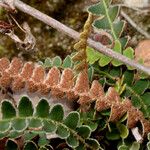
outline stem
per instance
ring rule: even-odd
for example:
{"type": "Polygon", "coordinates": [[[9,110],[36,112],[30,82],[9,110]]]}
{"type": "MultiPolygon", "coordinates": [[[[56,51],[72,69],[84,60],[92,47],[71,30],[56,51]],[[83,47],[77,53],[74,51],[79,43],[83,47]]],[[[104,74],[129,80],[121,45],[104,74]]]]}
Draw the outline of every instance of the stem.
{"type": "Polygon", "coordinates": [[[95,69],[97,73],[98,72],[100,74],[106,75],[109,79],[116,80],[116,78],[110,75],[110,74],[100,70],[101,69],[95,69]]]}
{"type": "MultiPolygon", "coordinates": [[[[30,15],[41,21],[50,26],[51,26],[59,31],[63,32],[74,39],[79,40],[80,36],[80,34],[74,30],[70,28],[56,20],[41,12],[24,3],[19,0],[14,0],[14,4],[16,8],[17,8],[21,11],[30,15]]],[[[87,42],[89,46],[106,55],[124,63],[125,64],[137,69],[149,75],[150,75],[150,68],[144,66],[140,64],[135,62],[134,60],[130,60],[130,59],[118,53],[117,53],[110,49],[100,43],[94,41],[90,39],[89,38],[87,42]]]]}
{"type": "Polygon", "coordinates": [[[118,39],[116,35],[113,27],[112,22],[110,18],[107,6],[105,0],[103,0],[103,2],[105,9],[106,16],[108,20],[111,30],[112,34],[113,35],[115,40],[119,40],[118,39]]]}
{"type": "Polygon", "coordinates": [[[143,139],[140,133],[139,132],[138,127],[133,128],[131,129],[132,133],[135,138],[137,142],[141,142],[143,139]]]}

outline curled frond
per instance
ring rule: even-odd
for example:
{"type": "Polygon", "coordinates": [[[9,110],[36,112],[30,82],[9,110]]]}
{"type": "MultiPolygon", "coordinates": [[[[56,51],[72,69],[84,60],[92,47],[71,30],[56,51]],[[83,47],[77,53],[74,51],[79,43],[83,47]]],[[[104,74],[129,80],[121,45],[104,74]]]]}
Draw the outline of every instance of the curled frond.
{"type": "Polygon", "coordinates": [[[90,12],[87,20],[85,23],[83,31],[80,35],[80,41],[74,45],[74,49],[76,49],[78,51],[76,55],[73,58],[74,61],[78,61],[79,63],[76,67],[75,65],[75,70],[78,71],[80,71],[84,69],[87,69],[87,53],[86,55],[87,40],[88,38],[90,33],[91,27],[93,20],[93,16],[90,12]]]}

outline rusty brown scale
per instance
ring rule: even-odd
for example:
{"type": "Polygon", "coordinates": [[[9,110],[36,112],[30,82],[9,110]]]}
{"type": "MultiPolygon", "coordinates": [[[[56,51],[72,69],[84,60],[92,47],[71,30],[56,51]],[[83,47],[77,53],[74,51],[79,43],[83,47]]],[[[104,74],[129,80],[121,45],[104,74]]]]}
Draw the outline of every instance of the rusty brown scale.
{"type": "Polygon", "coordinates": [[[42,96],[50,94],[52,99],[53,98],[60,101],[65,98],[71,103],[74,101],[78,102],[83,110],[87,110],[86,108],[90,108],[91,103],[95,102],[95,109],[98,111],[102,111],[107,109],[111,109],[111,113],[108,121],[112,122],[116,122],[123,117],[126,113],[128,117],[127,120],[127,124],[128,128],[132,129],[132,128],[136,127],[137,123],[141,122],[143,128],[142,135],[145,136],[150,130],[150,122],[144,118],[143,113],[133,106],[130,100],[126,99],[122,100],[119,95],[113,87],[109,88],[107,93],[105,94],[104,90],[100,83],[96,79],[90,84],[87,76],[87,72],[85,70],[80,72],[80,73],[76,78],[73,69],[67,68],[62,71],[59,68],[55,67],[50,68],[48,72],[41,66],[35,63],[28,62],[24,62],[18,58],[14,58],[11,62],[6,58],[0,58],[0,73],[1,74],[0,81],[0,86],[4,88],[8,88],[8,87],[12,90],[14,94],[22,90],[27,91],[25,92],[40,94],[42,96]]]}

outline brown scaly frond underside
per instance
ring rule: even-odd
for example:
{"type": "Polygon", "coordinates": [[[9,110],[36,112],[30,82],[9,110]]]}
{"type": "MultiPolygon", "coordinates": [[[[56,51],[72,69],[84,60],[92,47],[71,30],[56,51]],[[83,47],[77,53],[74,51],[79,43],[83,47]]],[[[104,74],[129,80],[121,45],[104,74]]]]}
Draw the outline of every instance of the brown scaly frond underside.
{"type": "Polygon", "coordinates": [[[109,119],[110,122],[116,122],[127,113],[128,118],[127,119],[127,124],[128,128],[134,128],[138,122],[141,122],[143,129],[143,136],[150,132],[150,122],[145,119],[141,111],[140,111],[132,105],[130,100],[126,99],[122,100],[118,94],[113,87],[109,88],[107,93],[105,95],[103,88],[98,81],[94,80],[90,86],[87,73],[84,69],[75,79],[74,71],[66,67],[62,72],[56,67],[52,67],[47,73],[45,69],[41,66],[30,62],[23,63],[20,58],[14,58],[11,62],[6,58],[0,58],[0,75],[1,73],[0,82],[0,86],[4,88],[10,88],[14,93],[20,91],[24,89],[28,92],[32,93],[36,92],[42,94],[40,95],[45,95],[50,93],[53,97],[60,98],[66,97],[71,102],[78,99],[78,103],[79,103],[81,107],[85,108],[86,106],[90,107],[90,104],[95,101],[95,109],[98,111],[102,111],[107,109],[111,109],[111,113],[109,119]]]}

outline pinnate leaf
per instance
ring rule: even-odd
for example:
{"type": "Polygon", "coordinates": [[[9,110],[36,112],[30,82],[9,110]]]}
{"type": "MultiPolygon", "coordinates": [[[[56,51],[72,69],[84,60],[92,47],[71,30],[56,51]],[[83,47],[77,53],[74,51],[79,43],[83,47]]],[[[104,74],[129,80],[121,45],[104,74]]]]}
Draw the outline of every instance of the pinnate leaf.
{"type": "Polygon", "coordinates": [[[88,75],[89,81],[93,82],[92,81],[94,73],[94,68],[92,67],[91,66],[88,70],[88,75]]]}
{"type": "Polygon", "coordinates": [[[2,116],[3,119],[8,119],[12,118],[16,116],[16,111],[14,107],[11,102],[7,101],[3,101],[2,104],[1,108],[2,116]]]}
{"type": "Polygon", "coordinates": [[[91,121],[87,121],[87,125],[90,127],[92,131],[95,131],[97,129],[98,125],[98,123],[96,122],[91,121]]]}
{"type": "Polygon", "coordinates": [[[148,142],[147,145],[147,149],[150,150],[150,142],[148,142]]]}
{"type": "Polygon", "coordinates": [[[93,64],[101,58],[102,54],[96,51],[92,48],[88,47],[86,53],[87,51],[87,59],[90,64],[93,64]]]}
{"type": "Polygon", "coordinates": [[[62,63],[62,59],[58,56],[54,57],[56,58],[53,58],[52,62],[52,66],[60,67],[62,63]]]}
{"type": "Polygon", "coordinates": [[[108,13],[109,13],[110,18],[112,22],[115,20],[119,13],[119,7],[117,6],[111,6],[108,13]]]}
{"type": "Polygon", "coordinates": [[[41,132],[39,135],[39,137],[38,146],[42,147],[48,145],[49,141],[47,140],[45,132],[41,132]]]}
{"type": "Polygon", "coordinates": [[[93,147],[94,150],[97,150],[102,149],[99,144],[97,140],[90,138],[85,140],[87,141],[86,142],[92,147],[93,147]]]}
{"type": "Polygon", "coordinates": [[[144,103],[148,106],[150,106],[150,92],[145,92],[141,97],[144,103]]]}
{"type": "Polygon", "coordinates": [[[22,132],[19,132],[15,130],[11,130],[13,131],[10,131],[9,136],[10,139],[15,139],[20,137],[21,135],[22,137],[22,132]]]}
{"type": "Polygon", "coordinates": [[[76,148],[79,144],[79,142],[77,138],[71,134],[70,135],[67,139],[66,141],[69,146],[73,148],[76,148]]]}
{"type": "Polygon", "coordinates": [[[32,132],[27,131],[27,132],[24,133],[24,137],[23,135],[25,141],[30,141],[35,137],[39,134],[38,133],[32,132]]]}
{"type": "MultiPolygon", "coordinates": [[[[123,51],[123,55],[127,57],[132,60],[133,58],[134,60],[134,50],[130,47],[127,48],[123,51]]],[[[126,67],[130,70],[131,70],[135,69],[129,66],[126,67]]]]}
{"type": "Polygon", "coordinates": [[[122,146],[119,146],[118,150],[129,150],[129,147],[125,145],[120,145],[122,146]]]}
{"type": "Polygon", "coordinates": [[[25,119],[19,118],[17,118],[13,120],[12,123],[13,129],[19,132],[24,131],[27,127],[27,120],[25,119]]]}
{"type": "Polygon", "coordinates": [[[141,95],[141,93],[142,95],[149,86],[149,82],[150,84],[149,80],[139,80],[134,84],[133,89],[136,93],[141,95]]]}
{"type": "Polygon", "coordinates": [[[135,107],[140,109],[142,106],[142,105],[139,98],[136,96],[132,96],[131,99],[133,106],[135,106],[135,107]]]}
{"type": "Polygon", "coordinates": [[[41,128],[43,125],[42,121],[38,118],[31,118],[29,121],[29,128],[41,128]]]}
{"type": "Polygon", "coordinates": [[[50,112],[49,117],[53,120],[61,122],[63,119],[64,115],[64,111],[62,105],[58,104],[57,104],[54,106],[53,107],[50,112]]]}
{"type": "MultiPolygon", "coordinates": [[[[115,44],[113,49],[116,53],[117,52],[121,54],[122,53],[122,49],[120,41],[116,40],[118,41],[115,41],[115,44]]],[[[112,63],[113,65],[117,67],[118,66],[122,65],[122,62],[121,62],[117,60],[113,60],[112,63]]]]}
{"type": "Polygon", "coordinates": [[[125,36],[127,37],[122,37],[118,40],[121,42],[122,48],[123,49],[125,49],[128,43],[130,38],[128,37],[130,36],[125,36]]]}
{"type": "Polygon", "coordinates": [[[70,133],[68,129],[69,128],[67,128],[64,126],[60,124],[59,124],[57,128],[56,134],[61,138],[65,138],[69,137],[70,133]]]}
{"type": "Polygon", "coordinates": [[[106,16],[103,16],[102,18],[95,20],[93,24],[95,28],[96,27],[97,29],[110,30],[110,25],[108,20],[106,16]]]}
{"type": "Polygon", "coordinates": [[[72,129],[75,129],[77,126],[79,122],[80,117],[78,112],[71,112],[71,114],[70,112],[66,118],[65,117],[64,123],[66,126],[72,129]]]}
{"type": "Polygon", "coordinates": [[[73,64],[71,57],[68,55],[64,60],[62,66],[64,68],[72,68],[73,64]]]}
{"type": "Polygon", "coordinates": [[[38,150],[38,148],[34,142],[30,141],[31,142],[27,142],[24,146],[24,150],[38,150]]]}
{"type": "Polygon", "coordinates": [[[44,63],[44,67],[47,68],[48,68],[52,67],[51,60],[50,58],[46,58],[44,63]]]}
{"type": "Polygon", "coordinates": [[[134,75],[133,71],[126,70],[128,71],[124,72],[124,83],[130,86],[131,86],[134,80],[134,75]]]}
{"type": "Polygon", "coordinates": [[[140,148],[140,143],[136,142],[133,142],[133,143],[130,148],[130,150],[139,150],[140,148]]]}
{"type": "Polygon", "coordinates": [[[40,101],[37,106],[36,109],[36,116],[43,118],[48,117],[49,113],[49,108],[50,110],[49,102],[48,104],[47,100],[43,99],[41,100],[40,101]]]}
{"type": "Polygon", "coordinates": [[[77,128],[77,130],[79,135],[86,139],[87,138],[89,138],[91,134],[91,130],[90,127],[86,126],[87,125],[83,125],[77,128]]]}
{"type": "Polygon", "coordinates": [[[105,55],[102,55],[101,59],[99,60],[99,64],[102,68],[103,67],[107,65],[111,62],[112,58],[105,55]]]}
{"type": "Polygon", "coordinates": [[[133,48],[130,47],[126,48],[123,52],[123,54],[127,57],[131,59],[134,59],[134,52],[133,48]]]}
{"type": "Polygon", "coordinates": [[[18,150],[18,146],[17,142],[11,139],[9,139],[6,144],[6,149],[9,150],[18,150]]]}
{"type": "Polygon", "coordinates": [[[94,5],[92,5],[92,6],[88,8],[88,11],[92,13],[92,14],[99,15],[104,15],[105,13],[105,9],[102,1],[94,5]]]}
{"type": "Polygon", "coordinates": [[[28,97],[24,96],[20,99],[20,101],[18,107],[18,113],[20,117],[26,117],[34,115],[33,114],[33,110],[34,112],[32,104],[28,97]]]}
{"type": "Polygon", "coordinates": [[[128,130],[127,126],[126,126],[123,124],[118,123],[117,126],[118,129],[120,133],[120,137],[123,139],[127,138],[129,134],[129,130],[128,130]]]}
{"type": "Polygon", "coordinates": [[[44,125],[43,127],[44,131],[47,131],[45,132],[50,133],[56,131],[57,127],[57,125],[53,122],[49,120],[50,121],[43,121],[44,125]]]}
{"type": "Polygon", "coordinates": [[[0,121],[0,133],[4,133],[8,131],[11,127],[10,121],[5,120],[1,120],[3,121],[0,121]]]}
{"type": "Polygon", "coordinates": [[[117,36],[118,40],[121,35],[123,31],[125,26],[125,22],[123,21],[117,21],[113,23],[113,27],[115,32],[115,35],[117,36]]]}

